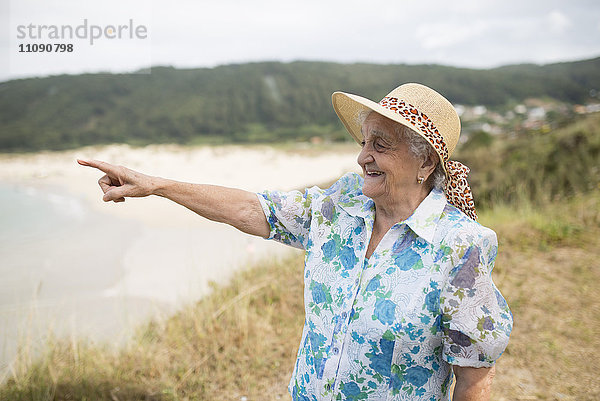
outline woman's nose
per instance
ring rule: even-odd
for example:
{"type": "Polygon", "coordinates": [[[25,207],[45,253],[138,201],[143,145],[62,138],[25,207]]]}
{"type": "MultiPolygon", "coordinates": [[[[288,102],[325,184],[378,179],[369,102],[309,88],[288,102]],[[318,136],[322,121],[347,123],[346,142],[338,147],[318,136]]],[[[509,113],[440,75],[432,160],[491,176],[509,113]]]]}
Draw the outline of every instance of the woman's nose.
{"type": "Polygon", "coordinates": [[[359,154],[358,155],[357,160],[358,164],[362,166],[366,164],[374,161],[373,157],[368,144],[364,144],[359,154]]]}

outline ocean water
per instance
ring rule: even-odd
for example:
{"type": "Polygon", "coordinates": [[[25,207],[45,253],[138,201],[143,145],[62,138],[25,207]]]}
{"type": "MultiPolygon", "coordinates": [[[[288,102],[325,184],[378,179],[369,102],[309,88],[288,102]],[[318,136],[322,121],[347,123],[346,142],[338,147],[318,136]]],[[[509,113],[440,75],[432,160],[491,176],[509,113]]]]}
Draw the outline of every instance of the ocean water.
{"type": "Polygon", "coordinates": [[[0,184],[0,307],[24,301],[30,294],[32,287],[41,286],[41,282],[35,282],[36,277],[42,278],[44,268],[50,265],[60,251],[64,244],[56,240],[64,239],[68,240],[69,236],[76,235],[78,229],[86,220],[85,211],[81,202],[76,199],[31,187],[23,187],[7,184],[0,184]]]}
{"type": "MultiPolygon", "coordinates": [[[[167,317],[179,308],[202,297],[210,291],[210,281],[224,283],[236,270],[254,262],[290,253],[290,248],[260,238],[248,236],[226,225],[209,222],[176,205],[165,203],[166,210],[157,213],[184,213],[184,223],[161,225],[154,222],[109,213],[111,208],[124,206],[110,203],[92,210],[84,200],[53,188],[15,185],[0,182],[0,383],[10,372],[10,366],[17,358],[19,350],[41,351],[49,335],[66,338],[84,338],[118,345],[127,341],[135,328],[153,318],[167,317]]],[[[134,202],[129,202],[130,211],[136,210],[134,202]]]]}
{"type": "MultiPolygon", "coordinates": [[[[74,230],[85,221],[85,210],[82,202],[75,198],[49,191],[40,190],[34,187],[25,187],[0,183],[0,255],[7,256],[15,246],[21,246],[27,244],[32,246],[49,237],[64,235],[70,230],[74,230]]],[[[9,267],[4,262],[0,267],[0,274],[4,274],[9,267]]]]}
{"type": "Polygon", "coordinates": [[[123,275],[122,259],[129,243],[109,234],[114,231],[134,237],[140,228],[133,222],[109,220],[103,215],[88,209],[81,199],[47,188],[40,188],[1,183],[0,191],[0,379],[19,349],[38,350],[50,334],[59,336],[76,334],[98,339],[106,338],[123,332],[125,324],[135,305],[115,297],[108,299],[103,295],[106,289],[115,284],[123,275]]]}

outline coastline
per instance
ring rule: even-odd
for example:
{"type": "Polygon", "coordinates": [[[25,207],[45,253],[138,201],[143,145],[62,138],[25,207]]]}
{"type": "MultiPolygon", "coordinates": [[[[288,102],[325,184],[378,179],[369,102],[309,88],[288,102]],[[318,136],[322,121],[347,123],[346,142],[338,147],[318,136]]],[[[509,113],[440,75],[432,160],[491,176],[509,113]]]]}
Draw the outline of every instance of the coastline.
{"type": "Polygon", "coordinates": [[[234,187],[255,192],[267,189],[289,190],[302,188],[331,180],[351,171],[361,172],[355,160],[359,150],[356,144],[345,143],[328,146],[299,145],[295,147],[278,147],[262,145],[235,145],[187,147],[175,145],[152,145],[137,148],[126,145],[93,146],[64,151],[49,151],[27,154],[0,154],[0,181],[39,188],[65,190],[70,194],[81,198],[94,209],[119,217],[136,219],[145,223],[170,224],[186,224],[190,214],[175,211],[161,203],[168,202],[154,197],[143,199],[130,199],[121,205],[106,205],[101,199],[101,192],[95,182],[103,175],[99,171],[77,165],[76,158],[101,160],[114,164],[123,165],[146,174],[159,176],[176,180],[234,187]]]}
{"type": "Polygon", "coordinates": [[[76,158],[94,158],[127,166],[145,173],[186,181],[232,186],[252,191],[267,189],[294,189],[332,180],[348,171],[357,171],[355,146],[343,151],[284,150],[262,146],[234,146],[186,148],[170,145],[132,148],[123,144],[66,151],[16,155],[0,155],[0,183],[27,190],[63,206],[75,215],[72,224],[49,232],[35,241],[16,241],[13,247],[2,251],[6,267],[0,309],[0,325],[7,334],[0,349],[0,378],[14,359],[18,346],[37,349],[49,334],[119,343],[126,340],[134,327],[152,318],[166,317],[185,304],[197,300],[209,292],[211,282],[226,283],[238,269],[265,259],[282,257],[295,250],[275,243],[246,235],[230,227],[203,219],[186,209],[161,198],[129,199],[123,204],[104,203],[96,183],[102,172],[76,165],[76,158]]]}

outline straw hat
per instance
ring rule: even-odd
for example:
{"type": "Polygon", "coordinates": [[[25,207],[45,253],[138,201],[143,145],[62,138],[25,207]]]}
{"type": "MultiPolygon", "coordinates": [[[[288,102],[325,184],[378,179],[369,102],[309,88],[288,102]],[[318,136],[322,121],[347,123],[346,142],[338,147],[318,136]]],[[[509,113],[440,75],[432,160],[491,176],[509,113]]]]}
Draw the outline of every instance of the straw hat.
{"type": "Polygon", "coordinates": [[[471,191],[466,179],[469,169],[460,162],[448,160],[454,150],[459,139],[461,128],[460,120],[452,104],[441,95],[429,87],[415,83],[406,83],[393,90],[378,103],[357,95],[341,92],[335,92],[332,96],[333,107],[341,121],[354,139],[360,144],[363,140],[359,116],[366,110],[371,110],[411,129],[427,140],[432,146],[438,155],[447,178],[447,183],[445,192],[449,202],[460,209],[471,218],[476,219],[476,215],[471,191]]]}

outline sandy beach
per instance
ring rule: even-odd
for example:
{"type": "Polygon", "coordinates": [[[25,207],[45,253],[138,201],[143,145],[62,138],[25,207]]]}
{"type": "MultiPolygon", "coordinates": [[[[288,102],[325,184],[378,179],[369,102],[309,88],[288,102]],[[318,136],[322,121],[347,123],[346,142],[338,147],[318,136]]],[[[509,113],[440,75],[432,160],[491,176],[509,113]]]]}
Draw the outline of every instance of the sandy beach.
{"type": "MultiPolygon", "coordinates": [[[[5,237],[0,249],[0,331],[5,334],[0,347],[0,371],[8,372],[19,345],[34,350],[50,332],[63,336],[82,337],[119,343],[127,339],[134,327],[152,317],[166,316],[183,305],[198,299],[209,291],[209,282],[224,283],[238,269],[264,259],[281,257],[294,249],[240,233],[232,228],[202,219],[186,209],[159,198],[129,199],[122,204],[104,203],[96,182],[103,173],[76,165],[76,158],[92,158],[126,166],[145,173],[185,181],[231,186],[252,191],[267,189],[289,190],[329,182],[349,171],[359,171],[356,161],[358,147],[352,144],[315,148],[307,145],[283,149],[264,146],[183,147],[167,145],[138,148],[121,145],[22,155],[0,155],[0,185],[50,208],[56,222],[50,218],[44,228],[32,233],[20,221],[19,211],[5,214],[19,232],[13,236],[10,230],[3,231],[5,237]]],[[[27,217],[35,223],[47,218],[41,214],[27,217]]]]}

